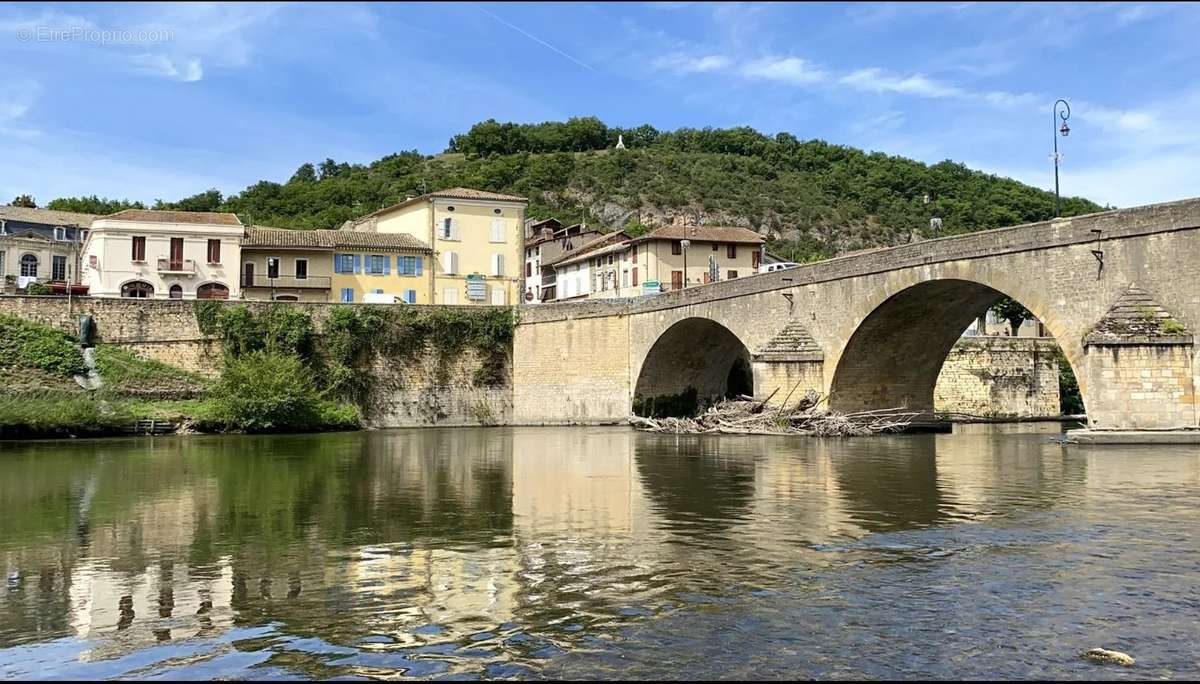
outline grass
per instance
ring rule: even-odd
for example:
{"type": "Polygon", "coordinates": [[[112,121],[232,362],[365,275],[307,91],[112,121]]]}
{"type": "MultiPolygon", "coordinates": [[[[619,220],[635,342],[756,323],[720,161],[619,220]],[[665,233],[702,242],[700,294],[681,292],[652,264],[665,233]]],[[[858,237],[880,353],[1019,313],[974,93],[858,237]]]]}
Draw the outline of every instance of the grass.
{"type": "Polygon", "coordinates": [[[123,389],[140,390],[146,388],[189,389],[200,390],[208,385],[208,378],[153,360],[144,359],[124,348],[108,345],[98,345],[96,349],[96,367],[107,386],[118,393],[123,389]]]}

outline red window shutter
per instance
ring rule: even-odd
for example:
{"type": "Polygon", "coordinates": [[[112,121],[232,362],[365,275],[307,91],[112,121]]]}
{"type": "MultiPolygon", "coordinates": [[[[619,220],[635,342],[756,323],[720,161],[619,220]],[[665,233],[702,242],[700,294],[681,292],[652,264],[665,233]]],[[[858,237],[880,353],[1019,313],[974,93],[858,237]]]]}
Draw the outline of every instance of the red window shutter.
{"type": "Polygon", "coordinates": [[[131,259],[134,261],[145,261],[145,237],[141,236],[136,236],[132,238],[132,250],[131,259]]]}
{"type": "Polygon", "coordinates": [[[636,245],[632,249],[632,254],[631,261],[634,265],[638,263],[638,249],[636,245]]]}
{"type": "Polygon", "coordinates": [[[672,255],[678,255],[682,254],[682,247],[680,241],[672,241],[672,255]]]}
{"type": "Polygon", "coordinates": [[[730,259],[735,259],[737,256],[737,244],[730,244],[727,248],[727,257],[730,259]]]}
{"type": "Polygon", "coordinates": [[[760,251],[756,250],[752,252],[752,267],[755,269],[759,268],[761,261],[761,255],[760,251]]]}
{"type": "Polygon", "coordinates": [[[632,271],[632,286],[639,286],[638,273],[638,268],[633,266],[632,271]]]}
{"type": "Polygon", "coordinates": [[[220,239],[210,239],[208,242],[208,262],[214,264],[220,263],[220,239]]]}
{"type": "Polygon", "coordinates": [[[683,271],[672,271],[672,289],[682,289],[683,285],[683,271]]]}

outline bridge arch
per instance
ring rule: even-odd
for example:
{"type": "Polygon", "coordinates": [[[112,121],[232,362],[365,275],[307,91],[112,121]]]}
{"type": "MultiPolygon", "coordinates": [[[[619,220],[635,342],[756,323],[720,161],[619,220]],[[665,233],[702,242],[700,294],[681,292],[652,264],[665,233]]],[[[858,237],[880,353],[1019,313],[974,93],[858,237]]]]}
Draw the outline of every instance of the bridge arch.
{"type": "Polygon", "coordinates": [[[694,389],[696,401],[704,402],[735,394],[753,395],[753,384],[750,351],[738,336],[722,324],[705,317],[688,317],[674,323],[659,335],[642,361],[638,371],[634,394],[634,410],[644,407],[642,413],[648,412],[649,401],[656,400],[661,408],[667,398],[687,395],[694,389]]]}
{"type": "MultiPolygon", "coordinates": [[[[934,404],[934,389],[944,361],[965,329],[1000,299],[1009,296],[1022,304],[1041,321],[1063,350],[1068,363],[1078,372],[1082,350],[1065,337],[1057,318],[1041,298],[1017,296],[973,279],[942,278],[919,281],[898,289],[876,305],[854,328],[836,361],[829,383],[829,404],[834,410],[855,411],[903,406],[932,411],[934,404]]],[[[1085,404],[1089,401],[1083,375],[1076,372],[1085,404]]]]}

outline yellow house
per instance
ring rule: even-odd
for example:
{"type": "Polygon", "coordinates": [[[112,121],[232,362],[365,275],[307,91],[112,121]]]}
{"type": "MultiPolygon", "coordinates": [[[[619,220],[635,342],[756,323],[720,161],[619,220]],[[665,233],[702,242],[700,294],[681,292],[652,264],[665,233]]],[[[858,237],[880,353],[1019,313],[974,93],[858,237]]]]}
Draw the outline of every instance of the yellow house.
{"type": "Polygon", "coordinates": [[[525,198],[465,188],[452,188],[412,198],[347,223],[340,232],[353,233],[405,234],[432,246],[432,279],[428,284],[427,301],[436,304],[478,304],[507,305],[517,303],[522,292],[523,244],[524,221],[527,202],[525,198]]]}
{"type": "Polygon", "coordinates": [[[346,303],[372,301],[370,295],[394,295],[401,300],[413,304],[429,304],[432,278],[431,259],[432,250],[429,245],[409,234],[362,233],[346,231],[319,231],[332,249],[332,274],[329,301],[346,303]]]}

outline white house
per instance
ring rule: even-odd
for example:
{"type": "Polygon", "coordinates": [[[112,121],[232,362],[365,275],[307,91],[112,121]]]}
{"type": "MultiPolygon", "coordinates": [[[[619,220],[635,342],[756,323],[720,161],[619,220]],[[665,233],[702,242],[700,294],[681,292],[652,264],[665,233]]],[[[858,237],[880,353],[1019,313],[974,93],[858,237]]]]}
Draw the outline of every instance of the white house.
{"type": "Polygon", "coordinates": [[[130,209],[95,219],[82,249],[82,274],[92,296],[174,299],[224,299],[240,297],[239,266],[241,240],[245,229],[234,213],[186,212],[130,209]]]}

